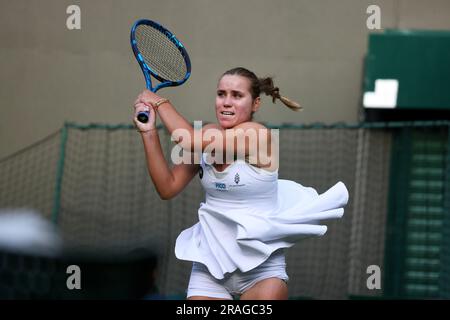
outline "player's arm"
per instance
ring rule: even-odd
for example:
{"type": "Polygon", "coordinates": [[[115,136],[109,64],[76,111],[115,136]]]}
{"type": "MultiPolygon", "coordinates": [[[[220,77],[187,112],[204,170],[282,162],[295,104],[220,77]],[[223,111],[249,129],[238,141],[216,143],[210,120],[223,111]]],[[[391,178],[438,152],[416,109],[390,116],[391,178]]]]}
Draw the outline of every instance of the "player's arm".
{"type": "MultiPolygon", "coordinates": [[[[261,124],[254,122],[248,122],[242,123],[235,127],[230,129],[223,129],[219,126],[214,124],[206,125],[201,129],[195,130],[189,122],[181,115],[177,111],[169,101],[159,106],[157,111],[160,118],[176,143],[180,145],[183,149],[193,152],[197,151],[209,153],[214,150],[215,154],[223,157],[222,161],[226,159],[233,159],[239,156],[249,158],[249,162],[260,167],[265,167],[269,169],[276,169],[278,166],[278,159],[272,159],[272,155],[279,155],[273,149],[279,146],[273,144],[271,131],[261,124]]],[[[144,90],[139,96],[137,102],[142,102],[148,105],[155,104],[161,97],[148,90],[144,90]]],[[[221,159],[218,159],[220,164],[221,159]]]]}
{"type": "Polygon", "coordinates": [[[186,187],[199,170],[199,165],[192,159],[191,164],[182,164],[174,165],[171,169],[165,158],[161,146],[157,130],[152,130],[141,135],[143,140],[146,157],[148,171],[159,195],[164,200],[168,200],[174,197],[186,187]]]}

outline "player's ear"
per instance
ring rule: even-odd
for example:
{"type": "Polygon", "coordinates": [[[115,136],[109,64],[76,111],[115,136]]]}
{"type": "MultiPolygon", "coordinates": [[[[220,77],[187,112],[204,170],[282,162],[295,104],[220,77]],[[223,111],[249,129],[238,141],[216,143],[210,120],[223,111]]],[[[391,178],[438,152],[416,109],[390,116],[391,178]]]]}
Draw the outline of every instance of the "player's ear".
{"type": "Polygon", "coordinates": [[[259,108],[261,104],[261,99],[262,98],[258,97],[254,99],[252,107],[252,112],[256,112],[259,108]]]}

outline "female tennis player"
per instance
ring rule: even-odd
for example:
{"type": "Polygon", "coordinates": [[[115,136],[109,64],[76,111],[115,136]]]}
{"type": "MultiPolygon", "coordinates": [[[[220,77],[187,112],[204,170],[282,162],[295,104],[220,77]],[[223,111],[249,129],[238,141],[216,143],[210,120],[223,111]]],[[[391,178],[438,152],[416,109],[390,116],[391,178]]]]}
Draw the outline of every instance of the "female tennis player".
{"type": "Polygon", "coordinates": [[[175,253],[178,259],[194,261],[187,292],[187,299],[258,299],[271,300],[288,298],[286,265],[284,249],[290,247],[297,241],[305,237],[325,234],[327,227],[318,223],[322,220],[342,217],[344,207],[348,200],[348,191],[341,181],[319,196],[313,188],[305,187],[293,181],[278,179],[278,157],[274,135],[264,126],[252,120],[253,115],[261,106],[260,93],[268,95],[294,110],[301,109],[298,104],[280,95],[271,78],[259,78],[249,70],[239,67],[225,72],[218,82],[215,107],[218,123],[205,125],[197,130],[179,114],[170,101],[146,89],[139,95],[134,106],[134,123],[141,134],[146,154],[148,171],[161,199],[171,199],[184,189],[197,173],[206,192],[206,200],[200,204],[198,212],[199,222],[182,232],[176,240],[175,253]],[[181,130],[190,136],[174,139],[179,146],[188,152],[192,152],[191,163],[182,163],[170,167],[164,157],[155,123],[157,113],[171,135],[181,130]],[[149,122],[143,124],[137,120],[137,114],[143,111],[150,112],[149,122]]]}

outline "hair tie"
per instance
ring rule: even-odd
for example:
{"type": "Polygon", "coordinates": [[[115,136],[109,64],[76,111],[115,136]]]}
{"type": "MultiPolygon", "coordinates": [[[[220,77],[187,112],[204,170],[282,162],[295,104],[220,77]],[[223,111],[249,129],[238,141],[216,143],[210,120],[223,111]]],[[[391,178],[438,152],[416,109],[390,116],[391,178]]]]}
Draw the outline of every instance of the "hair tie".
{"type": "Polygon", "coordinates": [[[280,98],[279,89],[280,88],[277,87],[273,88],[273,89],[271,93],[273,99],[273,103],[275,103],[275,101],[278,97],[278,99],[280,98]]]}

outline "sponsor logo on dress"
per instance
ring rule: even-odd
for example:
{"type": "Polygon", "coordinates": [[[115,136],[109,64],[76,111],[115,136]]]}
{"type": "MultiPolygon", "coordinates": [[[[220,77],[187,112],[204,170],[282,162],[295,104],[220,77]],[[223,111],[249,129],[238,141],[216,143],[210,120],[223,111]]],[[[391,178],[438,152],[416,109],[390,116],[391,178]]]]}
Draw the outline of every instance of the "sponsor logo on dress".
{"type": "Polygon", "coordinates": [[[236,173],[234,177],[234,180],[235,184],[228,184],[221,182],[214,182],[215,189],[221,191],[228,191],[236,187],[243,187],[246,185],[244,184],[239,184],[240,180],[240,177],[238,173],[236,173]]]}
{"type": "Polygon", "coordinates": [[[239,173],[236,173],[234,177],[234,179],[235,185],[230,184],[229,186],[230,190],[232,188],[239,187],[243,187],[247,185],[243,184],[239,184],[240,180],[241,181],[239,173]]]}
{"type": "Polygon", "coordinates": [[[224,183],[220,183],[216,182],[215,184],[215,188],[218,190],[221,190],[225,191],[226,189],[226,184],[224,183]]]}
{"type": "Polygon", "coordinates": [[[239,184],[240,178],[239,174],[237,172],[234,178],[235,183],[238,184],[239,184]]]}

